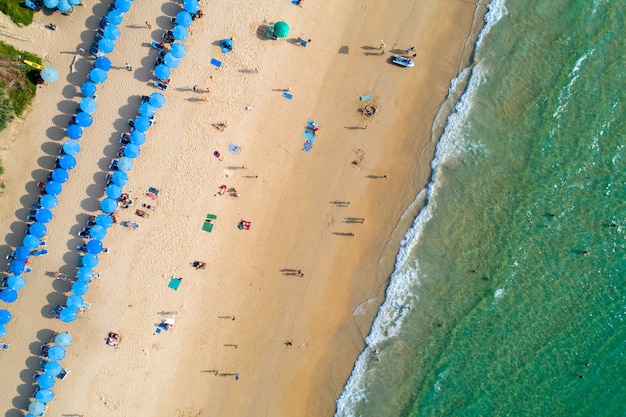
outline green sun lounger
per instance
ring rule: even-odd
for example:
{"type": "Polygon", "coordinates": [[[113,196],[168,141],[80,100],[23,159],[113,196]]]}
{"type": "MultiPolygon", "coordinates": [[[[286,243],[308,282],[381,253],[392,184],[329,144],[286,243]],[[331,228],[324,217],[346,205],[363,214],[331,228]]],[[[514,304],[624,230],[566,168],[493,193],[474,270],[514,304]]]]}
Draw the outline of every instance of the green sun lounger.
{"type": "Polygon", "coordinates": [[[214,226],[214,224],[210,223],[209,223],[205,221],[202,227],[202,230],[207,232],[211,233],[214,226]]]}

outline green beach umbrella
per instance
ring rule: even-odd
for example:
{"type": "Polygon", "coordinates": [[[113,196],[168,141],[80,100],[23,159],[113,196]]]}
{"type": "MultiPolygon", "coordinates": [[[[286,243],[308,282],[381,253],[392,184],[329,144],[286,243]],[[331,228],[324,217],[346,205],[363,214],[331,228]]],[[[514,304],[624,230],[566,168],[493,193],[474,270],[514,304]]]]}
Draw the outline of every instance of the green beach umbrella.
{"type": "Polygon", "coordinates": [[[283,38],[287,36],[289,32],[289,26],[286,22],[282,21],[278,22],[274,25],[274,35],[279,38],[283,38]]]}

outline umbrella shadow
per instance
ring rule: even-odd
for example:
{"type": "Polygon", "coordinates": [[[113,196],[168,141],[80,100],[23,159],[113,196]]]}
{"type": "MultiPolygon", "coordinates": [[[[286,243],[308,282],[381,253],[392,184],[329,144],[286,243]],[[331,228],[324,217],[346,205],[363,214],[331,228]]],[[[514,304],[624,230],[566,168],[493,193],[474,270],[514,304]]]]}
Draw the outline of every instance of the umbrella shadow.
{"type": "Polygon", "coordinates": [[[270,25],[269,25],[265,23],[260,25],[259,25],[256,30],[256,34],[259,39],[262,40],[271,40],[271,38],[267,36],[267,34],[269,30],[270,25]]]}
{"type": "Polygon", "coordinates": [[[77,91],[76,87],[72,85],[67,85],[63,88],[62,93],[63,97],[69,100],[76,97],[80,96],[80,95],[77,91]]]}
{"type": "Polygon", "coordinates": [[[63,130],[63,136],[65,136],[65,130],[70,123],[70,120],[71,122],[73,116],[68,114],[61,114],[54,116],[52,119],[53,124],[63,130]]]}
{"type": "Polygon", "coordinates": [[[366,51],[379,50],[379,48],[378,47],[374,47],[367,45],[363,46],[360,48],[366,51]]]}
{"type": "Polygon", "coordinates": [[[61,148],[57,143],[51,142],[44,142],[41,146],[41,150],[45,153],[50,156],[58,157],[61,148]]]}
{"type": "MultiPolygon", "coordinates": [[[[177,13],[181,10],[180,6],[180,2],[175,2],[171,1],[173,2],[166,2],[162,4],[161,10],[166,17],[167,21],[171,27],[172,24],[173,26],[173,24],[168,16],[173,17],[175,17],[177,13]]],[[[168,26],[160,26],[163,27],[170,27],[168,26]]]]}
{"type": "Polygon", "coordinates": [[[37,162],[39,166],[45,169],[52,170],[57,159],[56,157],[51,156],[47,155],[49,156],[42,156],[37,159],[37,162]]]}
{"type": "Polygon", "coordinates": [[[50,126],[46,131],[46,136],[48,139],[57,141],[62,140],[65,136],[65,130],[60,128],[61,127],[54,126],[50,126]]]}
{"type": "Polygon", "coordinates": [[[349,47],[348,45],[344,45],[340,47],[338,51],[339,54],[344,54],[348,55],[349,53],[349,47]]]}

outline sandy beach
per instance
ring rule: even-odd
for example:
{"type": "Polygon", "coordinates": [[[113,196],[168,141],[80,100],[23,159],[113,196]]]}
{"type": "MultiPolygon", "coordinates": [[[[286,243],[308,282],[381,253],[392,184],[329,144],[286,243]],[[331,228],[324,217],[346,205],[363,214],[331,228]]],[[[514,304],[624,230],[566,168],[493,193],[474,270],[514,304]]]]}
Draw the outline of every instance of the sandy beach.
{"type": "MultiPolygon", "coordinates": [[[[182,6],[173,2],[134,2],[120,27],[121,37],[109,57],[115,65],[98,91],[94,123],[79,141],[82,149],[48,225],[48,256],[32,259],[28,283],[14,304],[5,305],[14,315],[3,340],[11,349],[0,353],[0,371],[5,389],[0,392],[0,407],[8,417],[21,416],[35,389],[32,375],[39,367],[39,348],[54,332],[69,331],[75,340],[62,363],[71,373],[54,387],[55,396],[46,415],[126,416],[138,413],[159,416],[330,416],[381,301],[400,241],[419,207],[414,198],[427,182],[435,144],[432,137],[433,121],[453,79],[471,54],[477,5],[459,1],[389,2],[349,0],[330,4],[305,0],[300,7],[283,0],[242,2],[203,2],[204,17],[193,22],[186,55],[173,73],[165,104],[159,111],[124,188],[135,204],[117,211],[119,219],[140,223],[138,231],[114,224],[103,242],[110,250],[95,269],[101,274],[84,297],[92,306],[69,325],[50,317],[49,310],[66,299],[72,283],[49,278],[57,270],[74,277],[79,256],[76,247],[85,241],[77,236],[90,215],[98,214],[110,161],[116,157],[121,133],[128,131],[127,120],[136,117],[141,96],[154,92],[152,70],[157,51],[149,45],[173,26],[169,20],[182,6]],[[286,40],[266,39],[264,27],[283,18],[292,27],[286,40]],[[321,126],[311,152],[304,152],[302,134],[309,118],[321,126]],[[415,46],[415,68],[392,66],[390,56],[415,46]],[[168,332],[155,333],[156,325],[164,318],[174,316],[176,323],[168,332]],[[117,350],[104,343],[109,330],[123,337],[117,350]],[[211,234],[200,230],[208,213],[217,216],[211,234]],[[234,51],[222,55],[218,42],[233,37],[234,51]],[[147,219],[133,213],[145,203],[154,207],[147,219]],[[365,103],[376,107],[376,114],[368,119],[359,110],[365,103]],[[172,275],[184,278],[177,292],[167,287],[172,275]],[[150,186],[160,190],[156,201],[145,196],[150,186]],[[305,49],[294,43],[297,37],[312,39],[305,49]],[[252,222],[250,230],[237,229],[241,219],[252,222]],[[198,271],[189,264],[197,259],[208,264],[198,271]],[[212,57],[223,61],[220,69],[208,64],[212,57]],[[231,142],[241,149],[236,155],[227,151],[231,142]],[[366,93],[374,97],[368,102],[358,101],[366,93]],[[384,56],[379,47],[382,38],[386,45],[384,56]],[[226,123],[223,132],[212,125],[226,123]],[[282,97],[288,89],[294,99],[282,97]],[[219,195],[221,184],[229,191],[219,195]]],[[[37,182],[45,180],[66,137],[64,133],[81,97],[79,89],[94,61],[75,52],[80,47],[87,49],[110,2],[88,4],[69,15],[38,13],[32,26],[18,29],[3,15],[2,30],[16,35],[1,40],[37,54],[59,71],[59,81],[40,87],[30,112],[0,134],[0,152],[6,172],[0,202],[1,257],[8,255],[24,236],[28,208],[38,199],[37,182]],[[57,24],[56,32],[42,28],[48,21],[57,24]]]]}

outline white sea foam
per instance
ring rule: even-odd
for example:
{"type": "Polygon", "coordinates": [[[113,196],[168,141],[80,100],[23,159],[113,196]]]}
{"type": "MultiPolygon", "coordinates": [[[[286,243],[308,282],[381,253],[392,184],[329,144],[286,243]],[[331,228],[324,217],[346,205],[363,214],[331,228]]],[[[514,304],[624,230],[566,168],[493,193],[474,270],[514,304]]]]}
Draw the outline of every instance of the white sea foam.
{"type": "MultiPolygon", "coordinates": [[[[581,68],[584,62],[593,55],[595,49],[591,49],[591,50],[585,53],[580,57],[578,58],[569,74],[569,81],[567,85],[563,88],[559,94],[558,101],[557,109],[553,112],[553,118],[557,120],[567,107],[571,93],[572,89],[580,75],[581,68]]],[[[552,133],[555,133],[554,128],[552,133]]]]}
{"type": "MultiPolygon", "coordinates": [[[[486,81],[485,70],[479,63],[472,68],[464,68],[451,83],[448,97],[457,97],[459,85],[466,84],[467,77],[471,77],[465,90],[456,104],[454,113],[448,116],[443,134],[437,144],[435,155],[432,164],[433,175],[426,191],[427,196],[425,205],[417,216],[408,232],[404,236],[385,295],[385,300],[380,307],[375,319],[370,333],[366,338],[366,347],[359,356],[341,395],[337,400],[335,417],[356,417],[355,407],[359,404],[367,401],[367,396],[373,377],[369,375],[369,360],[379,344],[397,335],[405,318],[409,311],[405,306],[416,306],[417,300],[410,290],[418,283],[419,267],[416,261],[407,262],[411,251],[418,243],[424,227],[432,217],[435,194],[437,187],[438,168],[447,161],[469,151],[464,133],[468,127],[468,117],[472,108],[472,99],[474,91],[486,81]]],[[[474,47],[478,50],[481,41],[491,29],[507,12],[504,6],[505,0],[493,0],[485,17],[485,24],[474,47]]],[[[423,190],[415,200],[422,200],[423,190]]]]}

